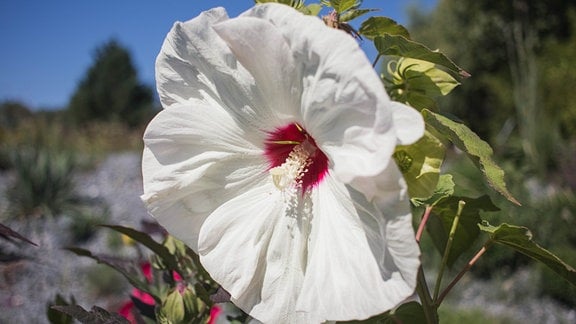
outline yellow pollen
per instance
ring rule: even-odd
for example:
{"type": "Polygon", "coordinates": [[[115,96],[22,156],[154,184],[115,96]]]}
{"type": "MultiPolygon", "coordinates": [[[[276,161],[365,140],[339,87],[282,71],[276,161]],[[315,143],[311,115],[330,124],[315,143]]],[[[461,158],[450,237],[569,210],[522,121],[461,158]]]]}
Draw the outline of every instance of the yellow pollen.
{"type": "Polygon", "coordinates": [[[274,184],[279,190],[283,190],[292,185],[297,188],[302,186],[301,177],[308,171],[307,167],[312,163],[312,159],[309,157],[315,152],[316,148],[306,140],[302,143],[295,146],[284,163],[281,165],[273,168],[269,170],[274,184]]]}

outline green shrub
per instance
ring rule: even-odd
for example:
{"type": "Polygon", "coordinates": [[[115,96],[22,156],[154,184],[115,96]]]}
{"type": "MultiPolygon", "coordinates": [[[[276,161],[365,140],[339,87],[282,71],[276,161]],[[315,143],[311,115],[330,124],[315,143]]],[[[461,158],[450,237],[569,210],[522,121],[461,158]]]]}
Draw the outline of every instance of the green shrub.
{"type": "Polygon", "coordinates": [[[16,175],[15,182],[8,192],[8,198],[12,210],[17,216],[46,215],[56,216],[74,203],[74,192],[73,173],[76,167],[74,157],[70,153],[42,148],[22,147],[11,152],[10,156],[16,175]]]}

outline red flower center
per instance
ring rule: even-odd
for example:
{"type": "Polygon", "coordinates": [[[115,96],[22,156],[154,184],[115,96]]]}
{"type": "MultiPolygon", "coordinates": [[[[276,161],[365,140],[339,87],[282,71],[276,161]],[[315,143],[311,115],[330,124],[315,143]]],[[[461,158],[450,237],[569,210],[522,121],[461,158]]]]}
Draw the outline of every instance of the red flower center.
{"type": "Polygon", "coordinates": [[[270,132],[265,142],[265,154],[270,164],[270,171],[276,186],[282,189],[287,186],[292,185],[297,187],[301,186],[303,193],[317,185],[325,176],[328,171],[328,157],[319,149],[314,140],[300,125],[293,123],[270,132]]]}

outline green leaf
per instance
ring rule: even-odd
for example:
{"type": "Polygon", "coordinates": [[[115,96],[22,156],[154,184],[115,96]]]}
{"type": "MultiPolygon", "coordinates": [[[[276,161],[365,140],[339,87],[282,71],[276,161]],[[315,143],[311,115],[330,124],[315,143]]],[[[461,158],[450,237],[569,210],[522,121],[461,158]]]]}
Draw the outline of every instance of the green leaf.
{"type": "Polygon", "coordinates": [[[125,235],[138,242],[142,244],[148,248],[162,259],[168,270],[176,270],[178,267],[178,263],[176,258],[169,250],[166,246],[155,241],[152,237],[147,234],[128,227],[119,226],[115,225],[101,225],[114,230],[125,235]]]}
{"type": "Polygon", "coordinates": [[[487,195],[477,198],[458,197],[454,196],[443,199],[436,203],[432,211],[432,216],[428,221],[427,226],[427,230],[439,252],[443,255],[447,242],[452,224],[457,213],[459,201],[463,200],[466,204],[460,216],[459,222],[447,261],[447,266],[452,266],[459,256],[469,248],[478,237],[480,232],[478,226],[481,221],[480,214],[481,210],[488,211],[499,211],[487,195]]]}
{"type": "Polygon", "coordinates": [[[396,101],[407,103],[418,110],[427,109],[432,110],[436,110],[436,103],[432,98],[446,95],[459,85],[460,83],[449,74],[437,68],[434,63],[416,59],[406,58],[401,58],[397,60],[390,61],[387,67],[387,73],[391,76],[391,80],[386,77],[386,86],[391,97],[396,101]]]}
{"type": "Polygon", "coordinates": [[[339,19],[340,22],[347,22],[364,15],[370,12],[379,11],[379,9],[351,9],[341,15],[339,19]]]}
{"type": "Polygon", "coordinates": [[[361,1],[355,0],[329,0],[329,5],[339,14],[341,14],[347,11],[347,10],[359,7],[361,3],[361,1]]]}
{"type": "Polygon", "coordinates": [[[445,67],[463,77],[468,77],[471,75],[462,69],[443,54],[439,52],[431,50],[422,44],[412,41],[401,35],[396,35],[384,34],[374,38],[374,44],[380,55],[390,55],[417,59],[427,61],[445,67]]]}
{"type": "Polygon", "coordinates": [[[466,153],[467,155],[482,172],[486,180],[491,187],[514,204],[521,205],[512,195],[508,190],[504,178],[504,171],[493,161],[493,151],[489,144],[482,140],[472,131],[466,126],[451,120],[439,114],[426,110],[422,110],[422,114],[426,122],[427,126],[432,127],[445,136],[457,147],[466,153]]]}
{"type": "Polygon", "coordinates": [[[537,244],[532,239],[532,235],[529,229],[525,227],[506,224],[502,224],[496,227],[485,222],[479,225],[480,230],[489,234],[492,241],[512,248],[517,251],[524,254],[533,259],[542,263],[570,283],[576,286],[576,270],[571,266],[567,264],[555,255],[537,244]]]}
{"type": "Polygon", "coordinates": [[[425,198],[431,196],[435,189],[439,178],[440,168],[443,162],[445,154],[445,147],[438,139],[429,132],[425,132],[424,136],[414,144],[406,146],[398,146],[394,154],[395,159],[406,180],[410,197],[415,198],[425,198]]]}
{"type": "Polygon", "coordinates": [[[378,16],[376,17],[371,17],[366,20],[362,23],[358,32],[362,35],[369,39],[373,40],[376,36],[384,36],[385,34],[394,35],[399,35],[404,37],[407,39],[411,39],[408,30],[403,26],[399,24],[394,20],[387,17],[378,16]]]}
{"type": "Polygon", "coordinates": [[[92,307],[91,311],[87,311],[80,306],[76,305],[70,305],[66,306],[52,306],[52,308],[58,311],[62,312],[71,316],[76,319],[82,323],[87,324],[103,324],[107,323],[112,324],[130,324],[130,322],[125,318],[118,314],[110,313],[104,309],[96,306],[92,307]]]}
{"type": "Polygon", "coordinates": [[[395,310],[390,314],[391,319],[384,323],[392,324],[403,323],[426,323],[426,319],[422,305],[417,302],[413,301],[401,305],[395,310]]]}
{"type": "Polygon", "coordinates": [[[313,3],[315,4],[310,4],[304,7],[300,10],[301,12],[307,15],[316,16],[319,14],[322,9],[322,5],[321,5],[317,3],[313,3]]]}
{"type": "Polygon", "coordinates": [[[106,265],[119,272],[129,281],[132,286],[149,294],[157,301],[160,301],[160,299],[155,293],[151,291],[146,281],[140,280],[139,274],[136,270],[132,271],[127,267],[128,262],[120,260],[116,258],[104,255],[96,255],[89,251],[81,248],[74,247],[70,247],[65,249],[80,256],[88,257],[98,262],[106,265]]]}
{"type": "Polygon", "coordinates": [[[355,324],[389,324],[408,323],[426,323],[426,320],[422,306],[422,305],[417,302],[413,301],[400,305],[397,309],[370,318],[366,320],[360,321],[355,320],[353,321],[340,322],[338,323],[355,324]]]}
{"type": "Polygon", "coordinates": [[[448,174],[443,174],[445,175],[440,175],[437,185],[432,195],[426,198],[414,198],[410,201],[417,207],[428,206],[434,206],[441,200],[450,196],[454,194],[454,189],[455,185],[452,175],[448,174]]]}

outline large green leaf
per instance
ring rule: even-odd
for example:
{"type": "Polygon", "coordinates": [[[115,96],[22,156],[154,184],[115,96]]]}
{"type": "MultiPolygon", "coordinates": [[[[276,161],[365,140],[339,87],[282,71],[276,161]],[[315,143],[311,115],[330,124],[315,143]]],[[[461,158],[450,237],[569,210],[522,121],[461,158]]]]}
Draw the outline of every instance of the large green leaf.
{"type": "Polygon", "coordinates": [[[424,136],[414,144],[405,146],[397,146],[394,157],[408,185],[409,194],[411,198],[425,198],[430,196],[434,191],[437,185],[441,166],[445,155],[445,147],[438,139],[429,132],[425,132],[424,136]]]}
{"type": "Polygon", "coordinates": [[[152,237],[147,234],[128,227],[119,226],[115,225],[101,225],[105,227],[112,229],[129,237],[137,242],[142,244],[148,248],[157,255],[163,260],[165,266],[170,270],[176,270],[178,267],[178,263],[176,258],[174,254],[170,252],[168,248],[162,244],[155,241],[152,237]]]}
{"type": "Polygon", "coordinates": [[[479,167],[488,183],[491,187],[510,201],[520,206],[520,204],[512,195],[508,190],[504,178],[504,171],[493,161],[493,151],[489,144],[481,139],[471,130],[463,124],[456,122],[436,113],[426,110],[422,110],[422,114],[428,126],[432,127],[445,136],[457,147],[466,153],[471,160],[479,167]]]}
{"type": "Polygon", "coordinates": [[[481,221],[480,214],[481,210],[488,211],[497,211],[499,210],[492,202],[488,196],[483,196],[478,198],[474,198],[450,196],[437,202],[432,211],[433,216],[428,221],[427,226],[427,230],[439,252],[443,254],[445,250],[452,224],[457,213],[458,209],[459,201],[464,201],[466,204],[461,213],[458,225],[447,261],[447,266],[452,266],[459,256],[469,248],[478,237],[480,232],[478,226],[481,221]]]}
{"type": "Polygon", "coordinates": [[[373,39],[378,36],[382,36],[386,34],[395,35],[399,35],[404,37],[410,40],[410,36],[408,30],[403,26],[399,24],[394,20],[387,17],[379,16],[371,17],[366,20],[362,23],[358,32],[362,35],[369,39],[373,39]]]}
{"type": "Polygon", "coordinates": [[[438,69],[434,63],[416,59],[408,58],[401,58],[398,60],[390,61],[387,68],[387,72],[392,78],[388,80],[391,85],[387,85],[387,89],[394,100],[407,103],[418,110],[426,109],[437,110],[435,101],[431,98],[448,95],[457,85],[461,84],[449,74],[442,70],[438,69]]]}
{"type": "Polygon", "coordinates": [[[576,286],[576,270],[571,266],[567,264],[555,255],[537,244],[532,239],[532,235],[529,229],[525,227],[506,224],[502,224],[496,227],[485,222],[479,225],[480,230],[489,234],[492,241],[512,248],[517,251],[526,255],[533,259],[542,263],[548,267],[553,271],[572,284],[576,286]]]}
{"type": "Polygon", "coordinates": [[[427,61],[445,67],[463,77],[470,77],[469,73],[465,71],[443,54],[437,51],[433,51],[420,43],[412,41],[401,35],[396,35],[384,34],[374,38],[374,43],[376,48],[380,55],[390,55],[417,59],[427,61]]]}

